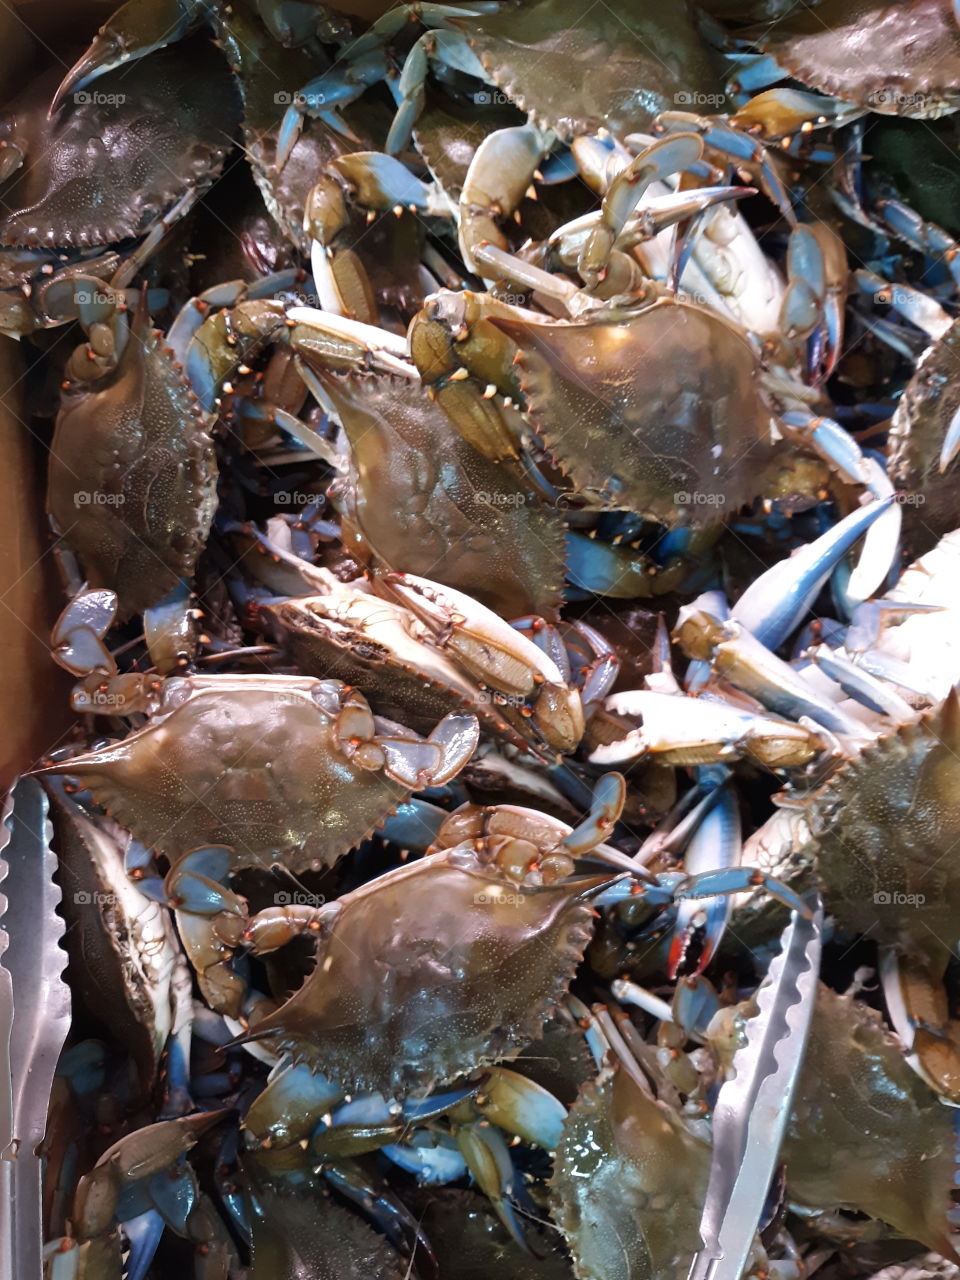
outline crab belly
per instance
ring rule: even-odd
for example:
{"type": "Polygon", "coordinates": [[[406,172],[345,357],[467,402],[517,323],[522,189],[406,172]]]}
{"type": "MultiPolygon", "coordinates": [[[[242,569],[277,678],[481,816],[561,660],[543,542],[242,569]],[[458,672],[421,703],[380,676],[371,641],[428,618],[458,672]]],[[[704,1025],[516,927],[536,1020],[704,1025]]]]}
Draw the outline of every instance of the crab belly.
{"type": "Polygon", "coordinates": [[[331,864],[385,818],[407,791],[380,773],[363,771],[336,750],[328,722],[308,699],[272,692],[232,691],[228,697],[200,693],[168,716],[111,748],[70,765],[104,805],[141,840],[172,859],[204,843],[234,846],[243,865],[270,865],[281,861],[296,872],[331,864]]]}
{"type": "Polygon", "coordinates": [[[449,865],[438,854],[379,884],[340,899],[343,909],[319,951],[316,966],[302,988],[276,1013],[256,1026],[259,1033],[270,1027],[297,1058],[343,1082],[349,1090],[380,1090],[387,1096],[418,1090],[518,1052],[524,1043],[541,1034],[543,1021],[569,983],[589,937],[590,908],[575,901],[569,885],[532,893],[476,872],[449,865]]]}

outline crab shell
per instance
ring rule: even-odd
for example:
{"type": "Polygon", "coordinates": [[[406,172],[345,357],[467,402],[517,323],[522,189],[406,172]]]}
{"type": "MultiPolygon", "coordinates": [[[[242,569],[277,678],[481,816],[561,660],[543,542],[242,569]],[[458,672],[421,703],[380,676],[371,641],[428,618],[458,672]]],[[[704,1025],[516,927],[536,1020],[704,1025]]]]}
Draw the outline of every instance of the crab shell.
{"type": "Polygon", "coordinates": [[[902,1236],[919,1241],[956,1262],[957,1254],[950,1239],[947,1217],[955,1178],[955,1142],[951,1112],[908,1065],[898,1042],[886,1031],[880,1014],[848,995],[840,995],[821,984],[818,990],[810,1037],[783,1149],[790,1199],[813,1206],[836,1206],[859,1211],[891,1224],[902,1236]]]}
{"type": "Polygon", "coordinates": [[[758,386],[759,364],[751,347],[735,327],[703,308],[666,298],[636,312],[566,323],[491,315],[491,323],[516,341],[526,415],[549,451],[577,488],[607,507],[626,508],[653,519],[696,523],[721,518],[724,510],[751,501],[761,487],[757,474],[769,459],[771,415],[758,386]]]}
{"type": "Polygon", "coordinates": [[[77,387],[66,390],[57,420],[48,473],[48,508],[69,547],[78,555],[91,586],[113,589],[118,595],[118,615],[123,619],[158,602],[183,578],[191,579],[216,509],[217,466],[212,443],[197,400],[157,333],[151,331],[145,309],[141,304],[117,368],[87,389],[77,387]]]}
{"type": "Polygon", "coordinates": [[[593,912],[584,898],[610,875],[534,887],[514,883],[483,863],[470,841],[397,869],[338,899],[321,920],[315,967],[302,986],[281,1008],[255,1025],[254,1034],[341,1083],[348,1091],[378,1090],[388,1097],[423,1091],[483,1065],[515,1056],[529,1041],[542,1035],[544,1021],[569,986],[590,936],[593,912]]]}
{"type": "Polygon", "coordinates": [[[700,1243],[698,1227],[709,1171],[709,1151],[705,1143],[688,1130],[680,1116],[644,1091],[627,1069],[620,1067],[585,1085],[568,1116],[557,1151],[552,1186],[555,1218],[574,1255],[576,1274],[581,1280],[684,1280],[700,1243]]]}
{"type": "Polygon", "coordinates": [[[954,374],[960,349],[960,321],[924,353],[913,376],[907,384],[894,413],[889,437],[890,449],[889,473],[893,482],[907,494],[904,510],[905,533],[912,553],[920,554],[930,549],[938,537],[953,530],[958,522],[957,487],[960,480],[960,453],[940,469],[940,456],[948,430],[960,407],[960,386],[954,374]]]}
{"type": "Polygon", "coordinates": [[[5,186],[0,204],[0,244],[67,249],[112,245],[145,235],[190,189],[209,187],[221,170],[237,114],[230,81],[218,56],[201,45],[192,47],[189,58],[181,51],[159,51],[143,62],[132,75],[121,70],[101,76],[89,92],[77,91],[51,119],[47,112],[63,68],[55,65],[49,77],[36,78],[0,119],[0,140],[13,142],[25,152],[25,162],[5,186]],[[198,82],[204,85],[202,96],[196,93],[198,82]]]}
{"type": "Polygon", "coordinates": [[[229,845],[236,850],[241,866],[268,866],[281,861],[295,873],[330,865],[386,818],[409,791],[380,771],[369,771],[350,761],[338,747],[335,729],[337,703],[344,688],[339,682],[300,677],[239,675],[174,679],[167,683],[160,712],[143,728],[112,746],[50,766],[45,772],[73,776],[122,824],[142,842],[172,860],[197,845],[229,845]]]}
{"type": "Polygon", "coordinates": [[[788,11],[758,33],[758,43],[791,77],[826,94],[888,114],[933,117],[957,106],[960,81],[960,32],[950,0],[913,0],[907,5],[898,0],[823,0],[814,6],[791,5],[788,11]]]}
{"type": "Polygon", "coordinates": [[[450,20],[449,25],[465,31],[471,47],[494,84],[530,118],[555,131],[565,141],[603,129],[618,137],[648,127],[654,116],[696,90],[715,94],[722,78],[685,2],[649,9],[627,0],[618,0],[585,10],[581,0],[539,0],[521,7],[502,7],[495,13],[450,20]]]}
{"type": "Polygon", "coordinates": [[[360,533],[381,566],[423,576],[468,594],[506,618],[535,614],[552,620],[557,617],[564,575],[563,524],[510,470],[487,459],[452,428],[445,414],[417,381],[392,375],[340,375],[321,368],[316,372],[334,404],[348,436],[355,467],[356,497],[353,515],[360,533]]]}
{"type": "Polygon", "coordinates": [[[914,939],[926,946],[930,937],[944,939],[951,948],[960,931],[960,884],[954,852],[960,839],[960,699],[954,689],[939,707],[864,750],[833,775],[815,800],[808,817],[827,909],[849,930],[909,949],[914,939]]]}

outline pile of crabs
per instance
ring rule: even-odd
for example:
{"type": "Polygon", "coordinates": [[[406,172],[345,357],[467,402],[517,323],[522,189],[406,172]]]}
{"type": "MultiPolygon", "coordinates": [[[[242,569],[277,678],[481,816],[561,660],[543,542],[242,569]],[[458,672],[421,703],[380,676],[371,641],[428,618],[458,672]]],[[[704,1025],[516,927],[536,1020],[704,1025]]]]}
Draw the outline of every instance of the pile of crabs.
{"type": "Polygon", "coordinates": [[[960,991],[960,297],[960,18],[947,0],[716,0],[695,4],[527,0],[326,8],[307,0],[128,0],[96,31],[79,9],[58,39],[47,31],[0,114],[0,330],[22,342],[31,428],[47,442],[47,511],[65,593],[51,654],[74,678],[75,728],[37,766],[50,800],[74,1005],[45,1138],[45,1263],[50,1280],[251,1280],[685,1277],[700,1247],[714,1105],[788,920],[823,897],[823,955],[810,1031],[774,1180],[756,1227],[746,1274],[779,1278],[953,1274],[960,991]]]}

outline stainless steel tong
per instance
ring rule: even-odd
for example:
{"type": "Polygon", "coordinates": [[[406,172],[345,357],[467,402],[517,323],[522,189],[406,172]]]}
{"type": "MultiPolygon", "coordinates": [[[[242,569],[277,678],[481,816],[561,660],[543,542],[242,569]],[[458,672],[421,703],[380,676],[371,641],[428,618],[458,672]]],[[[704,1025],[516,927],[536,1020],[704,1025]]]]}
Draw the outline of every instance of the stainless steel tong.
{"type": "Polygon", "coordinates": [[[58,862],[51,848],[47,797],[35,778],[21,778],[7,796],[0,831],[0,1280],[42,1280],[42,1159],[36,1152],[44,1136],[50,1095],[57,1061],[70,1025],[70,995],[61,975],[68,959],[60,944],[66,926],[56,910],[61,895],[52,878],[58,862]]]}

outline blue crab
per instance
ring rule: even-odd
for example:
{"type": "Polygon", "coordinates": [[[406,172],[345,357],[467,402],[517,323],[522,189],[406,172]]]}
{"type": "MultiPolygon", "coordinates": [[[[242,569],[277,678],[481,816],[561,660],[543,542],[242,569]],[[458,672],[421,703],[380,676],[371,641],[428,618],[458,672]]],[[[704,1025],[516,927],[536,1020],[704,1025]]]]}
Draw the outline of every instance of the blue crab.
{"type": "Polygon", "coordinates": [[[93,593],[70,606],[62,625],[62,658],[75,673],[90,675],[103,693],[83,693],[89,709],[129,715],[134,708],[152,714],[146,725],[110,746],[46,766],[42,773],[75,777],[146,846],[173,859],[194,846],[201,831],[212,843],[233,843],[247,866],[265,866],[284,861],[294,870],[329,865],[378,825],[409,791],[452,778],[473,754],[479,732],[475,718],[458,712],[446,716],[426,740],[394,723],[375,720],[364,697],[338,681],[279,675],[148,677],[111,675],[111,659],[102,642],[115,606],[107,593],[93,593]]]}
{"type": "Polygon", "coordinates": [[[77,310],[70,277],[87,270],[123,288],[156,250],[161,241],[218,175],[227,156],[235,106],[229,81],[212,56],[199,51],[193,64],[173,54],[159,54],[137,78],[107,77],[94,93],[77,93],[54,118],[46,114],[55,83],[42,75],[8,105],[0,121],[0,176],[4,180],[0,206],[0,325],[15,336],[75,318],[77,310]],[[208,83],[209,93],[201,107],[190,91],[199,75],[208,83]]]}

